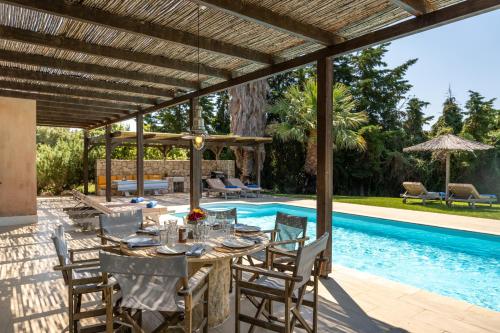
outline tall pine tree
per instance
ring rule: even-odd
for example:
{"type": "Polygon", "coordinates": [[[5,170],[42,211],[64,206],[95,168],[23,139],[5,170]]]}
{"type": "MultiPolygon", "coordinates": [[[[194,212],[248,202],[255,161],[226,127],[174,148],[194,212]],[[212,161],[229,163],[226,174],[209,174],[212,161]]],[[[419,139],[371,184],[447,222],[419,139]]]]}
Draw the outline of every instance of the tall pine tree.
{"type": "Polygon", "coordinates": [[[430,103],[420,100],[414,96],[408,101],[407,106],[405,112],[405,120],[403,124],[403,127],[407,135],[409,140],[409,144],[413,144],[420,143],[426,140],[426,136],[423,128],[427,123],[434,118],[432,116],[426,117],[423,111],[430,103]]]}
{"type": "Polygon", "coordinates": [[[432,135],[435,136],[442,134],[447,133],[457,134],[461,132],[463,124],[462,119],[462,111],[452,93],[451,88],[448,89],[448,94],[444,103],[443,104],[443,108],[442,115],[438,119],[436,123],[432,127],[432,135]]]}

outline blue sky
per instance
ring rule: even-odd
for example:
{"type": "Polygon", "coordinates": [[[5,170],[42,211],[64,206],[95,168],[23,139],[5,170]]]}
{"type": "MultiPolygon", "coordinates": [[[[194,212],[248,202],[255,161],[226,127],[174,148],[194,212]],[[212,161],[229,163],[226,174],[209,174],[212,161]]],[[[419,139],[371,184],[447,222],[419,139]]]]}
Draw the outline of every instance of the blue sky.
{"type": "MultiPolygon", "coordinates": [[[[406,77],[413,86],[408,97],[414,96],[431,103],[426,110],[426,114],[435,116],[432,122],[440,115],[443,103],[449,86],[459,103],[463,106],[467,99],[469,89],[477,91],[487,98],[500,98],[500,9],[492,12],[473,17],[400,39],[393,41],[386,56],[385,60],[390,67],[394,67],[412,58],[418,58],[418,62],[410,68],[406,77]]],[[[135,130],[135,121],[127,121],[131,128],[135,130]]],[[[500,108],[500,100],[495,101],[495,107],[500,108]]]]}
{"type": "MultiPolygon", "coordinates": [[[[418,58],[418,62],[410,68],[407,74],[407,78],[414,87],[409,94],[431,103],[426,110],[427,114],[437,117],[433,121],[440,115],[443,102],[449,86],[460,104],[464,105],[468,96],[468,89],[477,91],[487,98],[500,98],[500,9],[492,12],[470,18],[417,34],[393,41],[386,56],[385,60],[389,66],[394,67],[411,58],[418,58]]],[[[495,107],[500,108],[500,100],[495,101],[495,107]]]]}

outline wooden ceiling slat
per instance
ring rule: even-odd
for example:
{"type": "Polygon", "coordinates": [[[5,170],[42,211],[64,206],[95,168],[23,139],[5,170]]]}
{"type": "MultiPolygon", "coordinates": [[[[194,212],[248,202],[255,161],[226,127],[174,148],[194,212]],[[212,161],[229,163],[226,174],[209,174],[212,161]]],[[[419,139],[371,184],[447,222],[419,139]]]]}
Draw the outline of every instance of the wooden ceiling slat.
{"type": "Polygon", "coordinates": [[[23,64],[41,66],[64,70],[105,76],[143,82],[148,82],[184,88],[196,89],[198,86],[196,82],[187,80],[174,78],[153,74],[127,70],[93,64],[72,61],[34,54],[30,54],[5,50],[0,50],[0,60],[23,64]]]}
{"type": "Polygon", "coordinates": [[[286,16],[281,15],[264,7],[237,0],[190,0],[192,2],[225,12],[231,15],[274,29],[284,32],[302,39],[325,45],[332,45],[344,41],[344,38],[330,32],[318,28],[312,25],[303,23],[286,16]]]}
{"type": "Polygon", "coordinates": [[[118,113],[114,113],[95,111],[91,111],[76,109],[61,109],[42,107],[37,106],[36,111],[42,114],[49,114],[72,115],[85,117],[89,116],[99,118],[99,117],[114,118],[118,117],[122,114],[118,113]]]}
{"type": "Polygon", "coordinates": [[[75,110],[93,112],[105,113],[118,114],[129,114],[130,111],[114,108],[107,108],[81,104],[74,104],[62,103],[42,101],[37,101],[37,107],[48,108],[48,109],[75,110]]]}
{"type": "Polygon", "coordinates": [[[39,101],[58,102],[72,104],[79,104],[91,106],[104,107],[115,109],[128,110],[133,111],[137,111],[139,108],[133,105],[120,103],[95,100],[82,98],[57,95],[42,94],[30,92],[13,90],[0,89],[0,96],[18,98],[26,99],[30,99],[39,101]]]}
{"type": "Polygon", "coordinates": [[[272,55],[207,37],[200,37],[194,34],[184,31],[160,25],[142,21],[129,17],[124,17],[101,10],[85,6],[70,3],[60,0],[45,1],[33,0],[2,0],[2,2],[17,6],[28,8],[71,19],[90,23],[130,33],[146,36],[165,41],[169,41],[195,48],[200,48],[204,50],[265,64],[272,64],[274,60],[272,55]]]}
{"type": "Polygon", "coordinates": [[[119,91],[145,95],[167,97],[171,98],[175,96],[174,92],[172,90],[162,89],[151,87],[138,86],[108,81],[86,79],[74,76],[49,74],[48,73],[21,69],[10,67],[0,66],[0,76],[7,77],[46,82],[64,84],[75,86],[97,88],[101,89],[119,91]]]}
{"type": "Polygon", "coordinates": [[[0,80],[0,88],[37,92],[48,93],[67,96],[72,96],[85,97],[93,99],[98,99],[109,100],[141,104],[147,104],[152,105],[156,104],[156,98],[150,98],[112,93],[106,93],[95,91],[79,89],[69,89],[65,87],[52,86],[48,85],[28,83],[17,82],[0,80]]]}
{"type": "MultiPolygon", "coordinates": [[[[95,44],[87,43],[80,40],[58,36],[51,35],[5,26],[0,26],[0,38],[3,39],[27,43],[59,49],[89,54],[138,63],[187,72],[194,73],[198,73],[198,64],[191,62],[140,52],[136,52],[118,48],[95,44]]],[[[199,68],[200,74],[227,79],[231,78],[231,72],[226,70],[200,64],[199,68]]]]}
{"type": "Polygon", "coordinates": [[[77,120],[87,121],[88,120],[92,122],[93,121],[107,121],[115,119],[116,117],[101,115],[92,114],[82,115],[77,114],[77,115],[70,113],[63,114],[56,112],[41,111],[37,110],[37,117],[41,119],[56,118],[60,119],[77,120]]]}

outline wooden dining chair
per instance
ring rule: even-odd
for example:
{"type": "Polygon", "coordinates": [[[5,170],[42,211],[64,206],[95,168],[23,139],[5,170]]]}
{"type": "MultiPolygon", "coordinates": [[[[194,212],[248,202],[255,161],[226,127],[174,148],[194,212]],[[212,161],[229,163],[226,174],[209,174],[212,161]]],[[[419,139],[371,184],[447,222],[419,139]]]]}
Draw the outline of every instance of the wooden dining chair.
{"type": "Polygon", "coordinates": [[[106,325],[89,325],[85,327],[81,327],[80,320],[86,318],[96,317],[106,314],[106,309],[104,304],[87,311],[82,311],[82,295],[86,294],[103,293],[104,289],[102,285],[103,280],[100,270],[98,257],[88,259],[88,252],[112,248],[108,246],[99,246],[80,249],[69,249],[66,241],[63,225],[57,227],[52,237],[59,263],[54,269],[62,272],[64,282],[68,290],[69,333],[82,332],[80,333],[104,331],[106,325]],[[87,259],[75,259],[75,255],[87,254],[87,259]]]}
{"type": "Polygon", "coordinates": [[[200,332],[208,333],[208,302],[209,274],[212,268],[211,266],[205,266],[199,269],[193,276],[189,277],[187,259],[185,255],[166,257],[130,257],[103,251],[99,253],[102,273],[113,275],[107,283],[106,304],[109,304],[106,314],[107,333],[113,332],[113,324],[118,323],[130,327],[136,332],[144,332],[141,323],[142,311],[156,311],[161,313],[165,319],[153,332],[161,332],[165,329],[184,320],[183,328],[185,333],[200,332]],[[118,309],[114,312],[111,305],[114,304],[112,289],[117,283],[120,289],[121,299],[118,309]],[[198,304],[203,306],[203,319],[194,329],[193,310],[198,304]]]}
{"type": "Polygon", "coordinates": [[[235,223],[239,223],[237,221],[237,208],[234,208],[226,210],[211,210],[203,208],[201,209],[206,212],[208,216],[212,216],[217,219],[226,219],[231,218],[229,219],[234,219],[235,223]]]}
{"type": "Polygon", "coordinates": [[[100,226],[98,235],[101,239],[102,244],[107,244],[108,242],[115,243],[119,243],[120,240],[128,236],[135,234],[142,227],[143,221],[143,215],[142,210],[138,209],[139,210],[121,212],[110,214],[103,214],[99,215],[99,224],[100,226]]]}
{"type": "Polygon", "coordinates": [[[318,319],[318,280],[324,261],[324,251],[326,250],[329,234],[325,233],[315,241],[298,249],[297,253],[271,248],[270,251],[275,251],[282,255],[286,255],[294,259],[293,274],[259,267],[237,264],[232,266],[236,273],[235,308],[235,332],[240,333],[240,321],[250,324],[249,332],[253,331],[255,325],[272,331],[288,333],[293,332],[295,326],[304,329],[309,333],[317,333],[318,319]],[[271,301],[279,302],[284,304],[284,319],[276,317],[266,309],[266,304],[271,301]],[[257,309],[255,316],[250,316],[240,313],[242,295],[246,296],[257,309]],[[312,307],[313,311],[313,322],[311,327],[301,314],[301,305],[312,307]],[[247,272],[260,276],[255,281],[246,281],[242,279],[242,272],[247,272]],[[304,296],[308,287],[312,288],[313,301],[305,301],[304,296]],[[259,318],[263,316],[264,320],[259,318]]]}
{"type": "MultiPolygon", "coordinates": [[[[248,255],[247,259],[252,266],[261,267],[269,267],[268,260],[269,253],[267,249],[272,247],[287,251],[295,251],[305,243],[309,239],[306,237],[307,225],[307,217],[296,216],[287,214],[277,211],[274,229],[261,231],[264,233],[270,234],[270,241],[266,250],[264,250],[248,255]]],[[[286,261],[290,262],[289,257],[283,257],[281,261],[286,261]]]]}

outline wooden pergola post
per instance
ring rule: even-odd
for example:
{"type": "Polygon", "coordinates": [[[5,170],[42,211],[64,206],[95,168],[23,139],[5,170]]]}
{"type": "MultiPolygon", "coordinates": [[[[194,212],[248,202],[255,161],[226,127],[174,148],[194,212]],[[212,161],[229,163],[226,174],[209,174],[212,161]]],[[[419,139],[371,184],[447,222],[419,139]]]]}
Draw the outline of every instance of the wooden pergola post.
{"type": "Polygon", "coordinates": [[[112,195],[111,190],[111,155],[112,151],[111,138],[111,126],[107,125],[105,128],[105,167],[106,189],[106,201],[110,203],[112,195]]]}
{"type": "MultiPolygon", "coordinates": [[[[194,148],[193,142],[191,140],[190,147],[190,205],[191,209],[199,208],[200,204],[201,192],[202,156],[202,152],[194,148]]],[[[198,110],[198,98],[191,98],[190,101],[189,117],[190,123],[190,127],[192,128],[194,124],[194,119],[198,110]]]]}
{"type": "Polygon", "coordinates": [[[256,179],[256,183],[258,187],[260,187],[261,181],[261,171],[260,167],[261,159],[261,144],[259,144],[255,146],[254,154],[255,152],[254,163],[256,179]]]}
{"type": "Polygon", "coordinates": [[[332,270],[332,208],[333,174],[333,156],[332,133],[332,105],[333,71],[332,60],[329,56],[317,61],[317,214],[316,233],[318,238],[327,231],[330,235],[327,247],[328,264],[324,266],[325,270],[321,274],[326,277],[332,270]]]}
{"type": "Polygon", "coordinates": [[[136,145],[137,149],[136,160],[136,176],[137,192],[137,196],[144,196],[144,134],[143,117],[143,113],[138,113],[136,117],[136,145]]]}
{"type": "Polygon", "coordinates": [[[84,194],[86,195],[88,194],[89,168],[88,164],[89,146],[90,142],[89,135],[87,130],[84,130],[83,133],[83,184],[84,194]]]}

